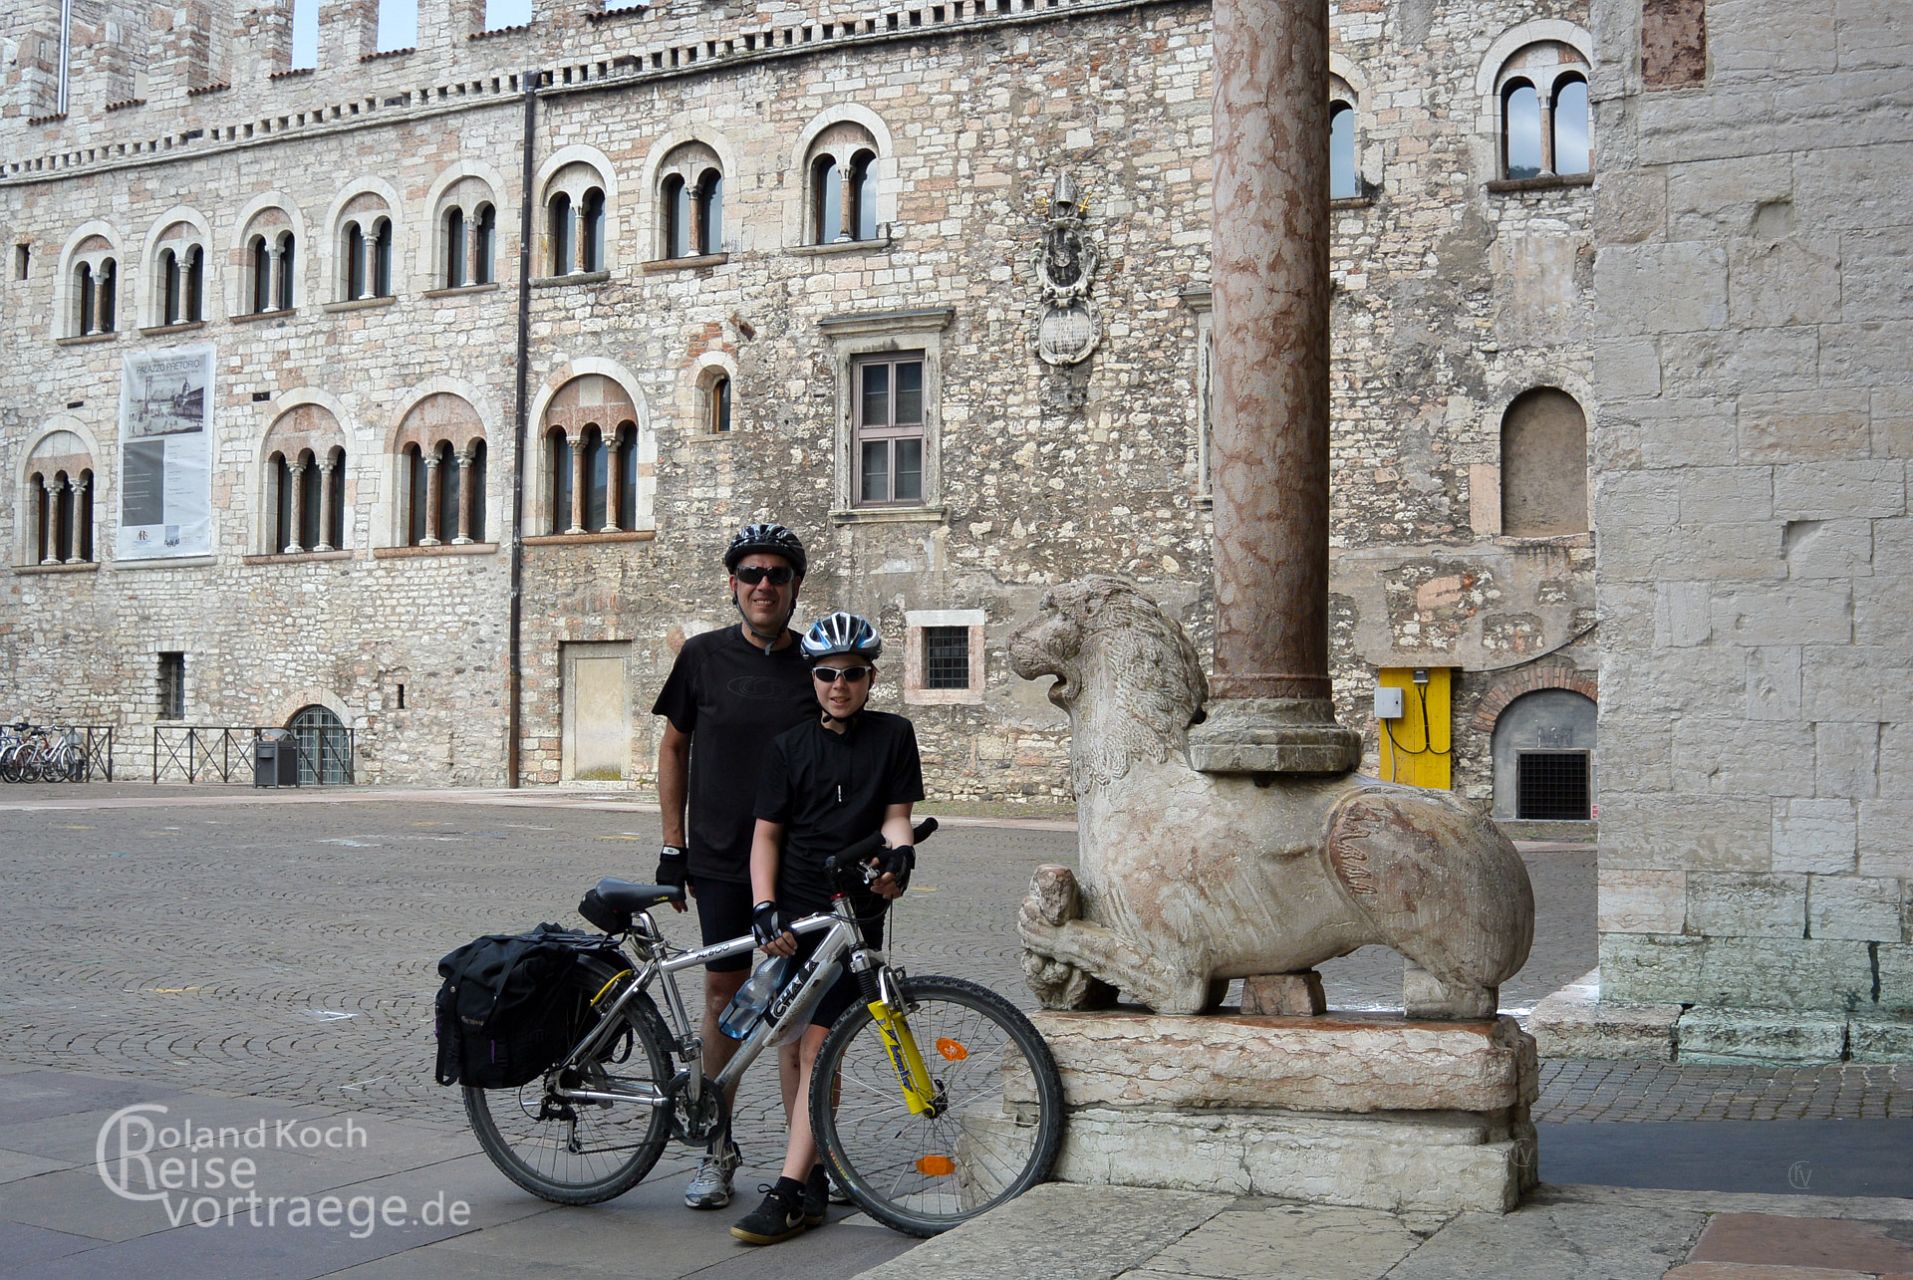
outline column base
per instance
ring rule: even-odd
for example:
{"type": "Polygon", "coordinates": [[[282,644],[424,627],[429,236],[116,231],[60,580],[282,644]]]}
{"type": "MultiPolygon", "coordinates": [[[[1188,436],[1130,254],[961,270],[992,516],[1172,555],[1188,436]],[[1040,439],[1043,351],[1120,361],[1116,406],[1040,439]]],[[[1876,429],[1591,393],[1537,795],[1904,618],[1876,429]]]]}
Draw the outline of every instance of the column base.
{"type": "Polygon", "coordinates": [[[1327,700],[1244,698],[1212,701],[1205,706],[1206,720],[1189,731],[1190,763],[1202,773],[1338,774],[1353,771],[1361,760],[1361,735],[1335,721],[1333,707],[1327,700]]]}

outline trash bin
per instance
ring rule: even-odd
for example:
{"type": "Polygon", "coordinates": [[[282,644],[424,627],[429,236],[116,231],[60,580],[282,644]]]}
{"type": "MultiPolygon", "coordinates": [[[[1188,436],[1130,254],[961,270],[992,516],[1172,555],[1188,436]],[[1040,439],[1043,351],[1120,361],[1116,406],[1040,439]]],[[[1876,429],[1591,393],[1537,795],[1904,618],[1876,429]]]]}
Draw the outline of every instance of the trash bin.
{"type": "Polygon", "coordinates": [[[299,786],[298,759],[296,745],[286,730],[266,730],[254,743],[255,787],[299,786]]]}

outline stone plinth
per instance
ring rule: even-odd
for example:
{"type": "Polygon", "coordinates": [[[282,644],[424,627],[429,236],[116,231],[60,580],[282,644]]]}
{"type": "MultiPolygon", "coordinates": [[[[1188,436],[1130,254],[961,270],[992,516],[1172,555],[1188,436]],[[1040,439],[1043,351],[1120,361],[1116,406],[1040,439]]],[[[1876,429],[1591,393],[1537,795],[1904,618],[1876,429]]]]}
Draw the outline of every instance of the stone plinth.
{"type": "Polygon", "coordinates": [[[1177,1017],[1135,1012],[1035,1014],[1060,1069],[1071,1115],[1056,1176],[1065,1181],[1256,1194],[1388,1210],[1506,1212],[1537,1179],[1536,1146],[1528,1109],[1538,1092],[1535,1044],[1511,1017],[1477,1022],[1424,1022],[1387,1015],[1177,1017]]]}

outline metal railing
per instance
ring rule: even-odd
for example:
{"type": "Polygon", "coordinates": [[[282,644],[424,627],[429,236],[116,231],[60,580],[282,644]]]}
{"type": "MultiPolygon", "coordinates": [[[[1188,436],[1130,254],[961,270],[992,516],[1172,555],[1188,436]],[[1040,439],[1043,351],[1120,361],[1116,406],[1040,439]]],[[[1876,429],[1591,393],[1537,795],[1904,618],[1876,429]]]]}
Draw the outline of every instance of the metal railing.
{"type": "Polygon", "coordinates": [[[189,783],[208,781],[232,782],[236,770],[244,782],[252,780],[256,743],[270,733],[282,749],[292,749],[297,759],[301,785],[348,785],[354,783],[355,730],[344,727],[320,726],[211,726],[155,725],[153,730],[152,781],[182,777],[189,783]]]}

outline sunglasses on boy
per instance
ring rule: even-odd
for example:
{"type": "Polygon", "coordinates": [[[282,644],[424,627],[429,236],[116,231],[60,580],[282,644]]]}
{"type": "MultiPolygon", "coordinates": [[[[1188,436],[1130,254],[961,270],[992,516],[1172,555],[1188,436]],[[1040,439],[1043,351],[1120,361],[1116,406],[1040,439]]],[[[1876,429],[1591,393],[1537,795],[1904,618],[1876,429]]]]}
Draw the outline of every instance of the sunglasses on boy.
{"type": "Polygon", "coordinates": [[[834,685],[840,678],[851,684],[858,684],[868,679],[874,668],[861,666],[846,668],[838,668],[820,665],[812,668],[813,678],[820,682],[834,685]]]}
{"type": "Polygon", "coordinates": [[[754,586],[767,579],[775,586],[788,585],[792,580],[795,572],[788,566],[742,566],[734,570],[734,576],[740,581],[748,585],[754,586]]]}

